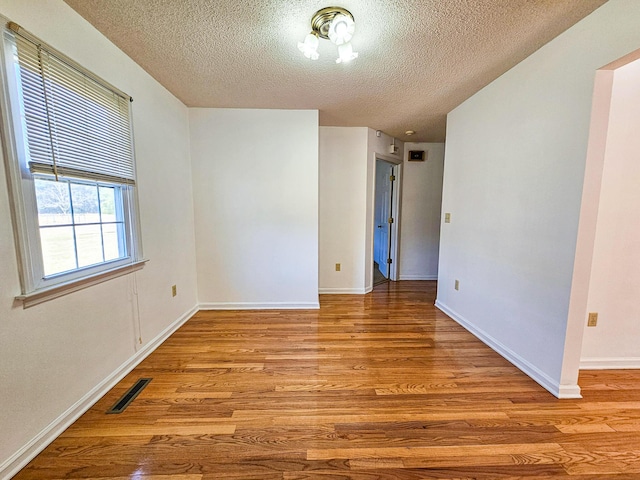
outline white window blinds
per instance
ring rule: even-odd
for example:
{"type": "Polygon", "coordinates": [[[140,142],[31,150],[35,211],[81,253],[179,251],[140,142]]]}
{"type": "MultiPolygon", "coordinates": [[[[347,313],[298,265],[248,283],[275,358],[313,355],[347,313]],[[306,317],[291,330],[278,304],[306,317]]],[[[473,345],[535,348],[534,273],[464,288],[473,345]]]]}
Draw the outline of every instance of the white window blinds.
{"type": "Polygon", "coordinates": [[[135,175],[129,115],[129,98],[96,77],[78,67],[51,48],[32,37],[21,32],[19,27],[15,25],[17,62],[21,86],[24,123],[29,167],[33,173],[45,173],[127,184],[135,184],[135,175]]]}

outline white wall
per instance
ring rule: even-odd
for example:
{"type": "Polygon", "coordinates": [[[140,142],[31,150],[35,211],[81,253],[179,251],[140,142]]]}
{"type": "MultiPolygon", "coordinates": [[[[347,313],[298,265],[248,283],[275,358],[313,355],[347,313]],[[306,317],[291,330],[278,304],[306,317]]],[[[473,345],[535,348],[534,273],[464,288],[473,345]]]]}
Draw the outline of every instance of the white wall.
{"type": "Polygon", "coordinates": [[[404,171],[402,189],[402,230],[400,246],[400,280],[437,280],[440,233],[440,223],[442,196],[442,185],[445,147],[444,143],[404,143],[404,171]],[[410,150],[424,150],[426,159],[424,162],[408,161],[410,150]]]}
{"type": "Polygon", "coordinates": [[[367,149],[368,129],[363,127],[320,127],[319,172],[319,199],[320,205],[319,220],[319,281],[320,293],[365,293],[365,249],[366,235],[367,149]],[[335,271],[335,263],[341,263],[341,271],[335,271]]]}
{"type": "Polygon", "coordinates": [[[640,30],[636,27],[640,14],[640,2],[633,0],[611,0],[455,109],[448,117],[444,180],[443,212],[451,212],[451,224],[442,224],[437,305],[521,368],[554,394],[567,397],[580,395],[577,380],[582,324],[567,323],[570,296],[594,76],[598,68],[640,46],[640,30]],[[454,290],[454,279],[460,279],[460,291],[454,290]]]}
{"type": "Polygon", "coordinates": [[[318,111],[307,110],[197,109],[190,109],[191,150],[193,181],[199,302],[202,308],[318,308],[318,111]]]}
{"type": "Polygon", "coordinates": [[[586,327],[583,340],[581,366],[588,368],[640,368],[640,303],[640,228],[640,161],[640,109],[640,59],[614,71],[610,102],[609,118],[601,181],[601,186],[587,308],[589,312],[599,312],[598,327],[586,327]]]}
{"type": "Polygon", "coordinates": [[[100,389],[90,392],[123,371],[119,368],[127,362],[136,360],[136,351],[145,352],[154,338],[175,322],[187,318],[196,304],[195,248],[188,138],[188,110],[183,105],[69,7],[60,0],[35,0],[25,1],[0,0],[0,13],[21,25],[111,83],[134,97],[133,112],[143,246],[148,263],[137,275],[139,306],[143,345],[138,345],[132,275],[121,277],[27,309],[13,301],[20,291],[4,164],[0,169],[0,327],[0,403],[3,413],[0,417],[0,477],[17,468],[28,456],[53,438],[56,420],[64,422],[99,398],[100,389]],[[175,283],[178,287],[178,295],[172,299],[171,287],[175,283]],[[75,405],[80,410],[72,412],[66,410],[75,405]],[[45,436],[40,442],[35,438],[40,434],[45,436]]]}

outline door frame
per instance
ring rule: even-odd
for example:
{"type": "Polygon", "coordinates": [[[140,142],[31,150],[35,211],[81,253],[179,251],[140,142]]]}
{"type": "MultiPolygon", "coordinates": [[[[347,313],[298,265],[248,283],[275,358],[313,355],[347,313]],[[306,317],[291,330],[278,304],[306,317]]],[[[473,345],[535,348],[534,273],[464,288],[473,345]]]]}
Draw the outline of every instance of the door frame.
{"type": "Polygon", "coordinates": [[[389,280],[393,281],[397,281],[399,276],[399,270],[401,207],[402,175],[402,159],[376,152],[372,154],[372,175],[370,181],[370,213],[368,221],[371,227],[369,230],[369,254],[366,260],[370,266],[370,274],[367,280],[368,284],[366,291],[371,291],[373,287],[374,238],[375,220],[375,186],[376,170],[377,166],[376,161],[380,160],[393,165],[395,178],[393,189],[391,215],[394,221],[391,225],[390,234],[391,243],[390,254],[392,261],[389,271],[389,280]]]}
{"type": "Polygon", "coordinates": [[[385,279],[390,280],[390,269],[392,264],[387,263],[387,259],[391,258],[390,254],[391,238],[391,229],[393,224],[388,222],[389,218],[393,218],[393,193],[396,182],[389,178],[395,176],[395,165],[376,158],[374,201],[374,231],[373,238],[374,280],[377,274],[375,266],[377,262],[379,271],[384,275],[385,279]]]}

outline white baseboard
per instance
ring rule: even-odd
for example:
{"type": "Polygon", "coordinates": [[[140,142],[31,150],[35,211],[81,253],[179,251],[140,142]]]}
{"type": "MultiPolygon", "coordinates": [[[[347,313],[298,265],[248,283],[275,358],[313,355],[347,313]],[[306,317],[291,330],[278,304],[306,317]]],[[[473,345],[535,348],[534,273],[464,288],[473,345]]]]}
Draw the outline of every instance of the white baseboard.
{"type": "Polygon", "coordinates": [[[0,465],[0,478],[6,480],[15,475],[81,416],[160,345],[181,326],[198,311],[197,305],[166,328],[138,351],[101,382],[97,385],[46,427],[37,435],[0,465]]]}
{"type": "Polygon", "coordinates": [[[583,398],[580,394],[580,388],[577,384],[569,385],[562,385],[522,357],[488,334],[475,326],[461,315],[440,302],[436,299],[435,306],[445,313],[484,343],[506,359],[547,390],[557,398],[566,399],[583,398]]]}
{"type": "Polygon", "coordinates": [[[207,302],[199,304],[199,310],[271,310],[276,309],[280,310],[299,309],[320,309],[319,302],[303,302],[299,303],[277,302],[266,302],[262,303],[258,302],[207,302]]]}
{"type": "Polygon", "coordinates": [[[580,370],[596,370],[619,369],[640,369],[640,357],[614,357],[596,358],[590,357],[592,358],[582,358],[580,362],[580,370]]]}
{"type": "Polygon", "coordinates": [[[319,294],[366,294],[366,290],[363,288],[333,288],[329,287],[327,288],[319,288],[319,294]]]}
{"type": "Polygon", "coordinates": [[[406,275],[402,274],[399,276],[399,280],[436,280],[438,279],[438,275],[406,275]]]}

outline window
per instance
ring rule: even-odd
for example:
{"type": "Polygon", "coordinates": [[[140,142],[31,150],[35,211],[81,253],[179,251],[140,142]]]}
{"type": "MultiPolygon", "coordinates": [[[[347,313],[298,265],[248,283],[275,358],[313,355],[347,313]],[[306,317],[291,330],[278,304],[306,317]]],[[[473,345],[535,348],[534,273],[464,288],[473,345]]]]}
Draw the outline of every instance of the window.
{"type": "Polygon", "coordinates": [[[5,147],[14,211],[14,221],[20,260],[23,299],[73,286],[92,283],[86,279],[102,280],[114,274],[120,274],[140,265],[140,251],[135,189],[135,172],[130,117],[130,98],[13,23],[9,23],[3,33],[2,57],[4,94],[2,103],[5,147]]]}

